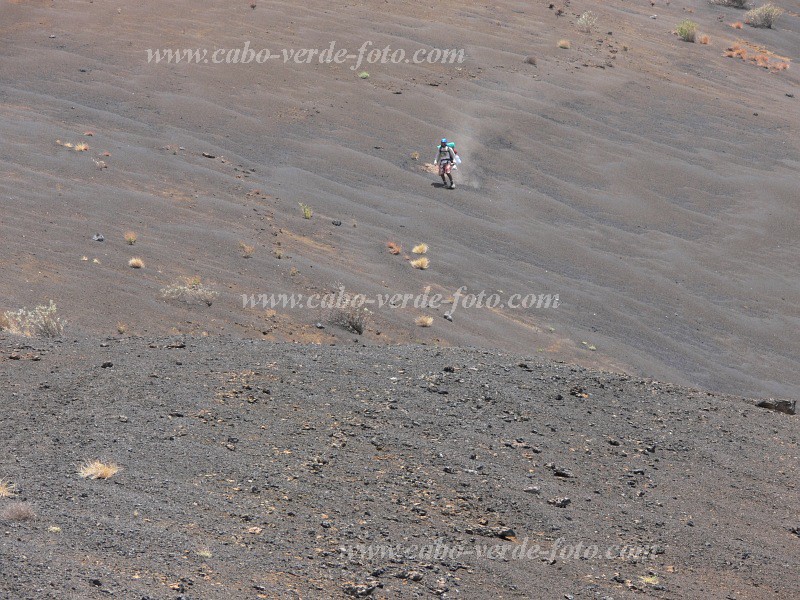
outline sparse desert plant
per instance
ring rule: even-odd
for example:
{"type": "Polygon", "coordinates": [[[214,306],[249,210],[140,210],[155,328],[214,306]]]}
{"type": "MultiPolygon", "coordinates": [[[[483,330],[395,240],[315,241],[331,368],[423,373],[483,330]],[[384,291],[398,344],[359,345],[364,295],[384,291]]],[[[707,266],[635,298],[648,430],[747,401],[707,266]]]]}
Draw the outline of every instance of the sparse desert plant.
{"type": "Polygon", "coordinates": [[[201,548],[196,551],[197,556],[202,557],[200,558],[208,559],[212,558],[213,555],[210,549],[206,548],[201,548]]]}
{"type": "Polygon", "coordinates": [[[727,57],[740,58],[743,60],[747,60],[747,50],[738,43],[736,43],[729,47],[723,55],[727,57]]]}
{"type": "Polygon", "coordinates": [[[710,37],[707,35],[703,34],[699,36],[698,36],[697,40],[700,44],[704,45],[708,45],[710,42],[710,37]]]}
{"type": "Polygon", "coordinates": [[[186,278],[171,285],[161,289],[161,295],[164,299],[181,301],[188,304],[203,303],[211,307],[214,299],[220,294],[203,283],[199,277],[192,278],[186,278]]]}
{"type": "Polygon", "coordinates": [[[423,270],[427,269],[429,266],[429,262],[428,258],[424,257],[420,257],[420,258],[410,261],[410,264],[415,268],[423,270]]]}
{"type": "Polygon", "coordinates": [[[735,29],[742,29],[743,27],[743,23],[741,22],[735,22],[729,25],[735,29]]]}
{"type": "Polygon", "coordinates": [[[433,318],[429,316],[418,316],[415,320],[416,325],[423,327],[430,327],[433,323],[433,318]]]}
{"type": "Polygon", "coordinates": [[[89,145],[85,143],[78,143],[74,145],[74,150],[80,152],[89,150],[89,145]]]}
{"type": "Polygon", "coordinates": [[[359,73],[358,76],[361,79],[368,79],[370,76],[368,72],[364,71],[363,71],[359,73]]]}
{"type": "Polygon", "coordinates": [[[711,3],[717,5],[726,6],[743,9],[749,7],[749,0],[711,0],[711,3]]]}
{"type": "Polygon", "coordinates": [[[402,251],[402,246],[394,242],[389,242],[387,243],[387,247],[390,254],[397,255],[399,255],[402,251]]]}
{"type": "Polygon", "coordinates": [[[62,336],[66,322],[57,316],[57,308],[52,299],[48,306],[40,305],[31,310],[24,308],[17,311],[8,311],[3,314],[4,328],[13,334],[28,337],[43,337],[54,338],[62,336]]]}
{"type": "Polygon", "coordinates": [[[329,322],[359,335],[363,334],[367,327],[369,317],[369,313],[361,307],[354,306],[351,302],[344,306],[337,306],[331,309],[329,322]]]}
{"type": "Polygon", "coordinates": [[[767,3],[757,8],[748,11],[745,16],[745,22],[755,28],[772,28],[777,18],[785,11],[771,3],[767,3]]]}
{"type": "Polygon", "coordinates": [[[135,269],[141,269],[145,267],[145,263],[142,259],[137,257],[132,257],[128,262],[128,266],[135,269]]]}
{"type": "Polygon", "coordinates": [[[577,19],[576,23],[578,30],[585,33],[589,33],[593,31],[596,25],[597,21],[597,16],[590,11],[586,11],[577,19]]]}
{"type": "Polygon", "coordinates": [[[0,498],[7,498],[13,496],[15,493],[15,485],[7,480],[0,479],[0,498]]]}
{"type": "Polygon", "coordinates": [[[412,252],[415,254],[423,254],[427,253],[428,249],[428,245],[424,243],[422,243],[413,247],[412,252]]]}
{"type": "Polygon", "coordinates": [[[307,219],[311,219],[313,215],[313,211],[312,210],[309,206],[303,203],[298,203],[300,207],[302,212],[303,218],[307,219]]]}
{"type": "Polygon", "coordinates": [[[94,460],[87,462],[80,467],[78,473],[82,478],[89,479],[109,479],[122,469],[114,463],[105,463],[99,460],[94,460]]]}
{"type": "Polygon", "coordinates": [[[765,68],[769,68],[769,56],[766,54],[758,54],[751,59],[757,66],[765,68]]]}
{"type": "Polygon", "coordinates": [[[412,152],[410,156],[412,160],[416,160],[415,161],[419,160],[420,156],[420,153],[415,151],[416,152],[412,152]]]}
{"type": "Polygon", "coordinates": [[[676,28],[676,34],[684,41],[694,43],[696,40],[697,30],[698,24],[688,19],[684,19],[676,28]]]}
{"type": "Polygon", "coordinates": [[[255,250],[254,246],[249,245],[242,241],[240,241],[239,244],[240,249],[244,258],[251,258],[255,250]]]}
{"type": "Polygon", "coordinates": [[[571,44],[570,40],[566,39],[562,39],[558,41],[558,47],[562,49],[569,49],[571,48],[571,44]]]}
{"type": "Polygon", "coordinates": [[[1,513],[0,511],[0,520],[11,522],[18,522],[32,520],[36,518],[36,513],[32,507],[26,502],[14,502],[7,505],[1,513]]]}
{"type": "Polygon", "coordinates": [[[127,332],[128,328],[127,324],[126,324],[122,322],[118,322],[117,325],[117,330],[119,334],[124,334],[127,332]]]}
{"type": "Polygon", "coordinates": [[[129,245],[133,245],[137,242],[137,237],[136,233],[132,231],[129,231],[124,234],[124,238],[127,244],[129,245]]]}

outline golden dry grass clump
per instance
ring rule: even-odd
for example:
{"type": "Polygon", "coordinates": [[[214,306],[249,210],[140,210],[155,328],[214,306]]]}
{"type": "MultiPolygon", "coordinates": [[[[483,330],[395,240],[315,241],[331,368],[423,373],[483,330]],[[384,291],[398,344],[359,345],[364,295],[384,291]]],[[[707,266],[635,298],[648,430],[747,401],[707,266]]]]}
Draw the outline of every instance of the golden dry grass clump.
{"type": "Polygon", "coordinates": [[[433,322],[433,318],[429,316],[418,316],[415,320],[416,325],[423,327],[430,327],[433,322]]]}
{"type": "Polygon", "coordinates": [[[137,240],[137,236],[135,232],[131,231],[129,231],[124,234],[124,238],[127,244],[131,245],[135,244],[137,240]]]}
{"type": "Polygon", "coordinates": [[[427,257],[422,257],[417,259],[410,261],[410,264],[415,268],[423,270],[427,269],[429,266],[429,261],[427,257]]]}
{"type": "Polygon", "coordinates": [[[144,262],[141,258],[136,257],[129,259],[128,266],[135,269],[140,269],[145,267],[145,263],[144,262]]]}
{"type": "Polygon", "coordinates": [[[428,249],[428,245],[424,243],[422,243],[413,247],[412,252],[416,254],[423,254],[427,253],[428,249]]]}
{"type": "Polygon", "coordinates": [[[570,40],[566,39],[562,39],[558,41],[558,47],[562,49],[569,49],[571,48],[571,44],[570,40]]]}
{"type": "Polygon", "coordinates": [[[699,36],[697,40],[700,44],[704,45],[708,45],[710,42],[710,37],[707,35],[703,34],[699,36]]]}
{"type": "Polygon", "coordinates": [[[387,247],[390,254],[397,255],[401,253],[402,249],[401,245],[391,241],[387,243],[387,247]]]}
{"type": "Polygon", "coordinates": [[[82,478],[95,479],[109,479],[122,469],[114,463],[104,463],[98,460],[94,460],[86,463],[80,467],[79,474],[82,478]]]}
{"type": "Polygon", "coordinates": [[[7,498],[12,497],[15,493],[15,485],[7,480],[0,479],[0,498],[7,498]]]}

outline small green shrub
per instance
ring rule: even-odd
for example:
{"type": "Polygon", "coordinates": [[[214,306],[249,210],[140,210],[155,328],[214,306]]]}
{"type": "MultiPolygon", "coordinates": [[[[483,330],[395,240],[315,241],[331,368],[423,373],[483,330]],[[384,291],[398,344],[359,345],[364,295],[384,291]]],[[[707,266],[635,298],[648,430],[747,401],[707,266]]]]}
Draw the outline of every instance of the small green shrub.
{"type": "Polygon", "coordinates": [[[687,19],[679,24],[676,30],[677,35],[685,42],[695,42],[697,34],[698,24],[692,21],[687,19]]]}

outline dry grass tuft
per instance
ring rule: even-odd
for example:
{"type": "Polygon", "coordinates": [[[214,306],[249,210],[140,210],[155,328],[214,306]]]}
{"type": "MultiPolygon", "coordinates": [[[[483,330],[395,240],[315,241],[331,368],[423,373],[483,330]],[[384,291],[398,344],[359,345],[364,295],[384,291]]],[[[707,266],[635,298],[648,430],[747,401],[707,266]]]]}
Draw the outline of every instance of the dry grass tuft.
{"type": "Polygon", "coordinates": [[[12,483],[4,479],[0,479],[0,498],[7,498],[12,497],[15,493],[16,486],[12,483]]]}
{"type": "Polygon", "coordinates": [[[424,243],[422,243],[413,247],[412,252],[415,254],[423,254],[427,253],[428,249],[428,245],[424,243]]]}
{"type": "Polygon", "coordinates": [[[758,54],[751,59],[757,66],[765,68],[769,68],[769,56],[765,54],[758,54]]]}
{"type": "Polygon", "coordinates": [[[135,257],[131,258],[128,262],[128,266],[135,269],[141,269],[145,267],[145,263],[144,262],[141,258],[135,257]]]}
{"type": "Polygon", "coordinates": [[[433,323],[433,318],[429,316],[418,316],[415,320],[416,325],[423,327],[430,327],[433,323]]]}
{"type": "Polygon", "coordinates": [[[251,258],[255,250],[254,246],[249,245],[242,241],[238,242],[242,253],[243,258],[251,258]]]}
{"type": "Polygon", "coordinates": [[[0,514],[0,520],[11,522],[19,522],[32,520],[36,518],[36,513],[30,505],[24,502],[13,502],[6,507],[0,514]]]}
{"type": "Polygon", "coordinates": [[[304,219],[311,219],[313,215],[313,210],[307,205],[303,203],[298,203],[301,209],[302,214],[304,219]]]}
{"type": "Polygon", "coordinates": [[[389,249],[390,254],[395,255],[399,255],[402,251],[402,246],[394,242],[388,242],[387,245],[388,251],[389,249]]]}
{"type": "Polygon", "coordinates": [[[415,268],[423,270],[427,269],[429,266],[429,261],[427,257],[422,257],[417,259],[410,261],[410,264],[415,268]]]}
{"type": "Polygon", "coordinates": [[[89,145],[85,143],[78,143],[74,145],[74,150],[80,152],[89,150],[89,145]]]}
{"type": "Polygon", "coordinates": [[[137,242],[137,237],[136,233],[132,231],[129,231],[124,234],[124,238],[127,244],[129,245],[133,245],[137,242]]]}
{"type": "Polygon", "coordinates": [[[123,322],[118,322],[117,325],[117,330],[119,334],[125,334],[128,330],[128,325],[123,322]]]}
{"type": "Polygon", "coordinates": [[[86,463],[80,468],[78,473],[83,478],[94,479],[109,479],[122,469],[114,463],[104,463],[98,460],[94,460],[86,463]]]}
{"type": "Polygon", "coordinates": [[[743,29],[743,23],[741,22],[733,22],[735,23],[731,23],[730,26],[735,29],[743,29]]]}
{"type": "Polygon", "coordinates": [[[725,51],[724,56],[729,57],[740,58],[743,60],[747,60],[747,50],[738,43],[735,43],[725,51]]]}
{"type": "Polygon", "coordinates": [[[571,44],[570,40],[566,39],[562,39],[558,41],[558,47],[562,49],[569,49],[571,48],[571,44]]]}
{"type": "Polygon", "coordinates": [[[707,35],[703,34],[703,35],[698,36],[697,40],[700,44],[704,45],[708,45],[710,42],[710,37],[707,35]]]}

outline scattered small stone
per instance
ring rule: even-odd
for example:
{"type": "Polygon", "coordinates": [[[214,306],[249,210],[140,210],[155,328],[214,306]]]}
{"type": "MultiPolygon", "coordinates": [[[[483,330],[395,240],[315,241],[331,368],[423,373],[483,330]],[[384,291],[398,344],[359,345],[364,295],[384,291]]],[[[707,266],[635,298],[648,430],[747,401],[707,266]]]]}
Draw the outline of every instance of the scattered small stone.
{"type": "Polygon", "coordinates": [[[106,361],[102,363],[101,368],[109,368],[113,367],[113,363],[109,361],[106,361]]]}
{"type": "Polygon", "coordinates": [[[421,581],[424,577],[422,573],[418,571],[412,570],[407,571],[403,571],[397,576],[402,579],[407,579],[413,581],[421,581]]]}
{"type": "Polygon", "coordinates": [[[338,226],[337,227],[342,225],[342,221],[340,220],[333,220],[332,223],[334,226],[338,226]]]}
{"type": "Polygon", "coordinates": [[[524,492],[527,493],[535,495],[539,495],[541,491],[539,487],[537,486],[531,486],[524,489],[524,492]]]}
{"type": "Polygon", "coordinates": [[[325,325],[320,322],[317,322],[315,325],[316,328],[319,329],[325,329],[325,325]]]}
{"type": "Polygon", "coordinates": [[[445,319],[452,322],[453,320],[453,319],[452,315],[448,312],[445,312],[443,316],[445,319]]]}
{"type": "Polygon", "coordinates": [[[217,156],[207,152],[202,152],[202,156],[208,158],[212,159],[217,158],[215,157],[217,156]]]}
{"type": "Polygon", "coordinates": [[[568,497],[557,497],[547,500],[548,504],[552,505],[558,508],[564,508],[571,503],[571,499],[568,497]]]}
{"type": "Polygon", "coordinates": [[[608,442],[611,446],[620,446],[620,442],[618,440],[611,438],[613,439],[609,439],[608,442]]]}
{"type": "Polygon", "coordinates": [[[760,401],[755,405],[759,407],[791,415],[796,415],[796,400],[786,400],[769,398],[760,401]]]}
{"type": "Polygon", "coordinates": [[[92,236],[93,241],[102,242],[104,242],[105,238],[104,235],[100,234],[101,233],[97,233],[92,236]]]}
{"type": "Polygon", "coordinates": [[[371,583],[369,584],[345,584],[342,589],[345,594],[354,597],[365,597],[371,595],[373,591],[377,588],[376,584],[371,583]]]}

